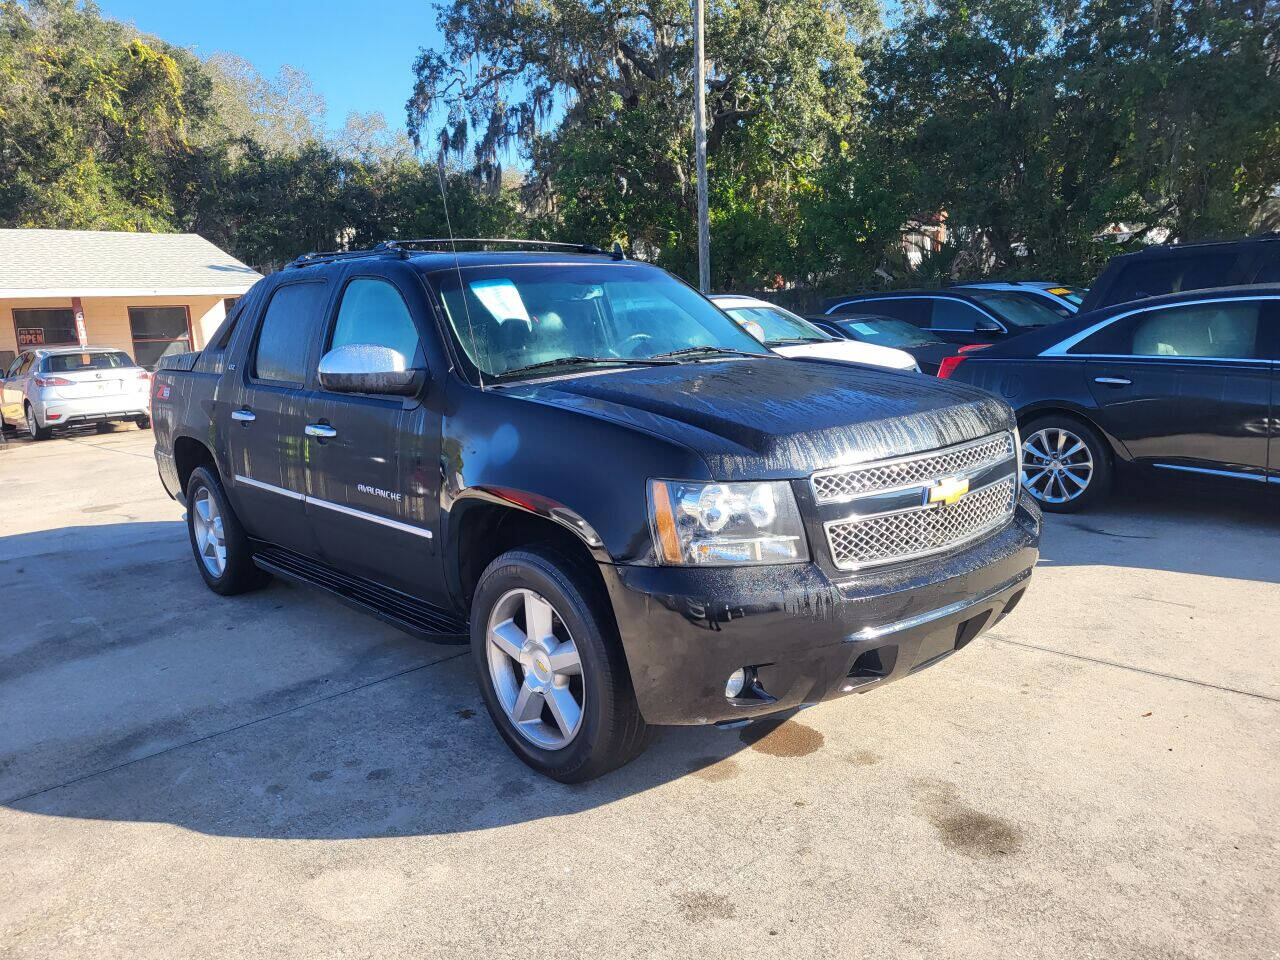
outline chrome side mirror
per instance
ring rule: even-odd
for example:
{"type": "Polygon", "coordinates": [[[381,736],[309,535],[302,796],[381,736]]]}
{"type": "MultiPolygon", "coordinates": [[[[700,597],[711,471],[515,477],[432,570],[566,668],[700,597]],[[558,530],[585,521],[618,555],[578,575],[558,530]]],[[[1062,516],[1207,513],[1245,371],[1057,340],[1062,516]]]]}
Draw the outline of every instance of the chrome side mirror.
{"type": "Polygon", "coordinates": [[[322,357],[317,371],[321,388],[336,392],[411,396],[418,393],[425,378],[425,371],[409,368],[405,358],[399,351],[381,345],[356,343],[343,345],[331,350],[322,357]]]}

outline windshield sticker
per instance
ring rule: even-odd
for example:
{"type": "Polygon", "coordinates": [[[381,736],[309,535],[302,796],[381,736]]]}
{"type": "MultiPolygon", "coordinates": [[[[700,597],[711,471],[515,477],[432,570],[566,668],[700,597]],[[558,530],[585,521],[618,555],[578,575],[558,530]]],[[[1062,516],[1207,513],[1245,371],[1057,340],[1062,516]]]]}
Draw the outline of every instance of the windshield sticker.
{"type": "Polygon", "coordinates": [[[497,320],[517,319],[531,323],[531,318],[524,305],[518,289],[512,281],[505,279],[473,281],[469,285],[475,295],[497,320]]]}

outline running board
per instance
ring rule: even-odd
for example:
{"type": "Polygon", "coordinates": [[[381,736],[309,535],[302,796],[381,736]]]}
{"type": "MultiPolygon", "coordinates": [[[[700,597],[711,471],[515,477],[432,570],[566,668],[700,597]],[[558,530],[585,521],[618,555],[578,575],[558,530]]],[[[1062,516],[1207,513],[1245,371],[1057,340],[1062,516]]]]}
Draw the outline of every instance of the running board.
{"type": "Polygon", "coordinates": [[[466,643],[469,632],[467,625],[448,611],[373,582],[341,572],[322,564],[276,547],[259,546],[254,555],[254,563],[263,570],[291,581],[320,589],[347,605],[376,617],[412,635],[436,642],[466,643]]]}

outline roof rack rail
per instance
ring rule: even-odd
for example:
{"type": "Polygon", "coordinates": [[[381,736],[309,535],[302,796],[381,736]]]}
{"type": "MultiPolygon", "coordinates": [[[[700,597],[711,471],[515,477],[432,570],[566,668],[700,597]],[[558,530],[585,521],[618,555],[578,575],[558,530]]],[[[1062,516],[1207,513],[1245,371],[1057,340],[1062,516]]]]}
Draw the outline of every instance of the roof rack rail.
{"type": "Polygon", "coordinates": [[[451,247],[458,244],[529,246],[538,248],[570,250],[582,254],[611,256],[615,260],[626,259],[620,244],[615,243],[612,252],[607,253],[597,245],[588,243],[575,243],[530,239],[469,237],[443,237],[388,240],[378,246],[394,250],[409,247],[434,247],[438,246],[451,247]]]}
{"type": "Polygon", "coordinates": [[[355,250],[335,251],[313,251],[302,254],[286,265],[286,268],[295,268],[320,263],[349,258],[365,257],[390,253],[401,253],[396,247],[384,241],[371,248],[355,250]]]}

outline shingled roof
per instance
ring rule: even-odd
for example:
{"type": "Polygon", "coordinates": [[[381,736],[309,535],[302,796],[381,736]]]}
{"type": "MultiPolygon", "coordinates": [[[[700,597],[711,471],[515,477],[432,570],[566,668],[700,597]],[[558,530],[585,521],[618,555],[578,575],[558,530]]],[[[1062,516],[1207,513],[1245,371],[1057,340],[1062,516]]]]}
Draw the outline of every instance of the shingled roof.
{"type": "Polygon", "coordinates": [[[26,229],[0,229],[0,297],[194,295],[233,295],[245,292],[262,275],[196,234],[163,234],[93,231],[26,229]]]}

